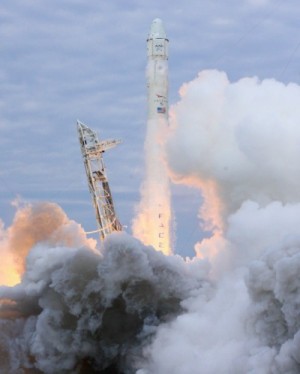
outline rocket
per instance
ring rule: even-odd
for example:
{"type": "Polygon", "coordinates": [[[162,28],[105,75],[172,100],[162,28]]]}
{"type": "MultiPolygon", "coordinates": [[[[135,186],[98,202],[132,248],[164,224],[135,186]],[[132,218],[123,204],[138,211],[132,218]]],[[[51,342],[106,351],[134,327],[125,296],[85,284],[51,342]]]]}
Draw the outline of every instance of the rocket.
{"type": "Polygon", "coordinates": [[[146,142],[145,146],[146,154],[146,166],[148,194],[148,213],[150,211],[148,228],[152,228],[151,239],[150,243],[158,250],[162,251],[166,254],[172,253],[171,244],[170,226],[171,214],[171,209],[169,185],[169,180],[164,159],[164,154],[163,139],[168,129],[168,39],[161,19],[157,18],[152,22],[147,40],[147,67],[146,71],[147,91],[148,110],[146,142]]]}
{"type": "Polygon", "coordinates": [[[157,18],[153,20],[147,40],[147,67],[146,71],[147,93],[147,104],[148,108],[147,121],[147,127],[145,145],[145,179],[141,189],[142,196],[139,208],[138,215],[133,223],[133,234],[147,245],[152,245],[155,249],[168,254],[172,253],[170,229],[171,211],[169,180],[166,167],[164,160],[164,138],[168,130],[168,40],[161,20],[157,18]]]}
{"type": "Polygon", "coordinates": [[[148,107],[148,119],[154,119],[163,116],[167,119],[168,117],[168,67],[167,63],[168,59],[168,41],[161,19],[157,18],[153,20],[147,40],[147,55],[148,59],[147,70],[148,107]]]}

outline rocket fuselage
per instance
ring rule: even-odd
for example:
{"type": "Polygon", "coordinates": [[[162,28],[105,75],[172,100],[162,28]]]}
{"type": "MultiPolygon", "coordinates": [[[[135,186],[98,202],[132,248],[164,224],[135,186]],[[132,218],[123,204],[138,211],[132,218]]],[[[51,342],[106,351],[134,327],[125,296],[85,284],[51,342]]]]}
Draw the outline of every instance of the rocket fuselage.
{"type": "Polygon", "coordinates": [[[164,148],[163,144],[168,128],[168,41],[161,19],[155,19],[151,25],[150,32],[147,39],[147,53],[148,59],[146,72],[148,108],[147,127],[145,146],[145,179],[141,189],[142,197],[138,216],[135,220],[133,226],[134,235],[144,242],[147,245],[152,245],[155,249],[160,250],[166,254],[172,253],[170,235],[171,206],[170,201],[169,181],[164,160],[164,148]]]}
{"type": "Polygon", "coordinates": [[[164,154],[163,139],[166,134],[168,127],[168,41],[161,19],[155,19],[151,25],[150,32],[147,39],[147,53],[148,59],[146,73],[148,101],[148,110],[147,133],[145,146],[146,156],[146,188],[148,219],[147,229],[150,233],[148,243],[167,254],[171,254],[170,229],[171,211],[169,181],[164,160],[164,154]]]}
{"type": "Polygon", "coordinates": [[[147,76],[148,102],[148,119],[159,119],[163,116],[167,121],[168,117],[168,41],[161,19],[155,19],[152,23],[147,41],[147,52],[148,60],[146,78],[147,76]]]}

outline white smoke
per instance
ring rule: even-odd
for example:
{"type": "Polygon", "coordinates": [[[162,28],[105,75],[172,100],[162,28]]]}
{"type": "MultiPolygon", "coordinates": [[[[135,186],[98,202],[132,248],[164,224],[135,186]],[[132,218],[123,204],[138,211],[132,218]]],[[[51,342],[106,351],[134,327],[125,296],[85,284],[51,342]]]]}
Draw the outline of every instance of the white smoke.
{"type": "Polygon", "coordinates": [[[203,374],[228,373],[295,374],[300,372],[300,308],[300,229],[300,87],[295,84],[285,85],[274,80],[260,81],[256,78],[246,78],[231,84],[225,73],[214,71],[203,71],[195,80],[181,87],[181,100],[172,109],[172,131],[166,144],[171,172],[175,182],[200,187],[205,201],[200,213],[212,231],[212,236],[195,245],[196,255],[210,259],[211,267],[210,275],[215,283],[214,291],[205,292],[205,287],[195,292],[195,296],[184,301],[185,312],[172,321],[160,326],[152,343],[144,350],[145,362],[138,374],[198,373],[203,374]]]}
{"type": "Polygon", "coordinates": [[[287,224],[295,219],[295,214],[300,215],[300,204],[292,208],[275,203],[260,210],[255,203],[246,203],[230,220],[228,236],[224,238],[222,250],[212,261],[218,271],[214,291],[203,288],[195,292],[194,296],[187,299],[182,303],[185,311],[174,320],[159,327],[154,340],[144,351],[146,359],[143,370],[138,373],[156,373],[160,374],[177,373],[201,373],[205,374],[226,373],[258,373],[295,374],[300,372],[300,325],[299,321],[300,287],[299,275],[300,267],[300,234],[295,222],[287,229],[287,224]]]}
{"type": "Polygon", "coordinates": [[[202,287],[203,281],[207,274],[207,264],[192,267],[188,267],[180,256],[167,257],[150,247],[145,247],[138,241],[122,233],[111,235],[104,244],[100,252],[96,251],[84,237],[81,227],[68,219],[56,204],[39,204],[26,207],[17,212],[13,225],[6,231],[15,233],[21,243],[21,235],[25,235],[28,222],[38,222],[41,231],[57,214],[65,219],[58,220],[54,232],[50,230],[47,237],[40,235],[40,241],[32,241],[32,248],[28,251],[22,282],[12,287],[4,286],[0,287],[0,323],[1,327],[0,340],[0,373],[69,373],[134,372],[142,357],[142,347],[149,342],[160,323],[166,322],[182,311],[180,302],[195,289],[202,287]],[[27,225],[19,225],[19,216],[27,225]],[[65,244],[73,238],[72,246],[65,244]]]}
{"type": "Polygon", "coordinates": [[[293,84],[286,85],[271,79],[260,81],[256,78],[245,78],[231,84],[225,73],[214,71],[204,71],[193,81],[183,86],[180,91],[182,96],[181,101],[172,108],[172,125],[174,130],[167,144],[170,166],[177,181],[195,179],[205,185],[210,181],[214,182],[226,213],[235,211],[245,201],[251,199],[263,204],[278,200],[284,203],[300,201],[299,179],[300,173],[300,125],[300,86],[293,84]]]}

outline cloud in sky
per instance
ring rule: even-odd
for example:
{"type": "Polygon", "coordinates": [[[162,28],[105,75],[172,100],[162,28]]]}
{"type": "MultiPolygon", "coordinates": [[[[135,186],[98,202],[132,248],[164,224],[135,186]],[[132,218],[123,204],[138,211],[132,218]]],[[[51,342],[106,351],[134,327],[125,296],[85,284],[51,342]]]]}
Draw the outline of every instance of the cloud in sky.
{"type": "Polygon", "coordinates": [[[151,21],[158,16],[163,19],[170,41],[170,100],[172,104],[178,99],[177,92],[182,83],[192,79],[204,68],[216,68],[226,71],[231,80],[256,75],[261,78],[274,77],[286,82],[299,80],[297,61],[300,51],[295,49],[298,42],[296,35],[299,16],[298,3],[294,0],[287,3],[272,2],[262,7],[253,7],[246,1],[241,2],[231,1],[224,3],[191,1],[186,8],[178,0],[170,4],[157,1],[142,4],[136,1],[126,1],[121,3],[72,1],[67,0],[38,3],[31,1],[22,2],[14,0],[0,4],[1,61],[0,70],[1,97],[0,102],[0,143],[2,154],[0,168],[2,217],[7,222],[12,216],[12,209],[8,203],[19,194],[30,200],[41,199],[57,201],[78,221],[82,222],[87,229],[94,229],[94,219],[88,194],[80,152],[76,136],[75,123],[77,118],[99,131],[100,137],[107,138],[115,137],[124,139],[123,145],[106,154],[108,171],[121,221],[130,226],[143,172],[143,143],[145,134],[146,106],[145,72],[146,58],[145,41],[151,21]]]}

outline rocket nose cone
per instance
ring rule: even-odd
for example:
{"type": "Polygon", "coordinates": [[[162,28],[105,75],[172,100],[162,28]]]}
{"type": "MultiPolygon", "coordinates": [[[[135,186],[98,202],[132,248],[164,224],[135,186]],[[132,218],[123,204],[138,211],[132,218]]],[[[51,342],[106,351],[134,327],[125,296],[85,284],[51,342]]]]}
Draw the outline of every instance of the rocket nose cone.
{"type": "Polygon", "coordinates": [[[160,38],[165,39],[167,38],[166,33],[164,29],[163,23],[161,19],[157,18],[153,20],[151,25],[149,34],[148,39],[160,38]]]}

